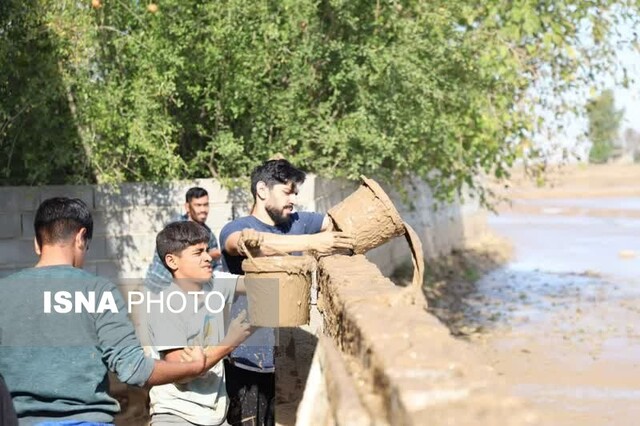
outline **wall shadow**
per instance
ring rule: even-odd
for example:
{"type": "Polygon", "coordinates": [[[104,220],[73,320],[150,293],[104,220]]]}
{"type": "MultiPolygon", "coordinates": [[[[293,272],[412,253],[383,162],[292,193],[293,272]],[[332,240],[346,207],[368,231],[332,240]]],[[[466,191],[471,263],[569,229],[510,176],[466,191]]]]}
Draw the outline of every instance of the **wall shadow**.
{"type": "Polygon", "coordinates": [[[317,336],[302,328],[293,327],[279,328],[279,345],[276,350],[276,356],[275,360],[276,370],[275,376],[276,380],[276,406],[275,415],[277,424],[285,425],[295,425],[297,409],[302,399],[318,340],[317,336]]]}

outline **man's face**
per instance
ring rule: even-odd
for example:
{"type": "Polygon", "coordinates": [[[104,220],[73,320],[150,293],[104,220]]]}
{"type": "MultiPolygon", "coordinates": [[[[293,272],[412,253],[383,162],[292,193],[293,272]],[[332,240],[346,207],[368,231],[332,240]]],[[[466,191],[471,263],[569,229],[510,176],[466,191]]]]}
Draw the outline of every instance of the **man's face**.
{"type": "Polygon", "coordinates": [[[208,253],[206,243],[202,243],[187,247],[181,252],[179,256],[171,255],[167,255],[167,264],[171,267],[177,269],[176,274],[176,278],[194,280],[192,281],[203,282],[208,281],[212,275],[212,267],[211,263],[212,259],[208,253]]]}
{"type": "Polygon", "coordinates": [[[187,213],[190,219],[196,222],[203,224],[205,223],[208,216],[209,210],[209,200],[208,196],[204,196],[199,198],[193,198],[190,202],[186,203],[186,207],[187,213]]]}
{"type": "Polygon", "coordinates": [[[276,184],[270,189],[268,189],[268,196],[265,202],[265,209],[269,215],[276,224],[281,224],[286,223],[290,220],[290,216],[297,201],[298,189],[297,185],[292,182],[285,184],[276,184]]]}

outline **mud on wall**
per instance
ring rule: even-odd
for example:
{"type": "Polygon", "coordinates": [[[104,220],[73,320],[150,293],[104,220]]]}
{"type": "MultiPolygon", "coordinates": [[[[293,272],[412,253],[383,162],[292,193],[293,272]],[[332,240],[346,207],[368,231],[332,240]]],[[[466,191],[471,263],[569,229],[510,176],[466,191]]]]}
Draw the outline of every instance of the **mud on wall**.
{"type": "Polygon", "coordinates": [[[382,275],[376,266],[361,255],[349,257],[337,255],[322,258],[319,263],[319,295],[318,306],[324,317],[324,333],[311,366],[311,371],[298,412],[298,425],[396,424],[409,425],[527,425],[538,424],[538,416],[525,403],[508,395],[494,371],[478,361],[477,355],[465,342],[453,338],[445,327],[419,303],[413,304],[403,296],[407,289],[398,287],[382,275]]]}

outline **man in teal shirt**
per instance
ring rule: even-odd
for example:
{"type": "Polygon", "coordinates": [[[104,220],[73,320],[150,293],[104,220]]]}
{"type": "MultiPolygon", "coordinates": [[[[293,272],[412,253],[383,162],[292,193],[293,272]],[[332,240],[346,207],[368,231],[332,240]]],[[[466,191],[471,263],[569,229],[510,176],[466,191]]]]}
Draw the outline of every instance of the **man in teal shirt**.
{"type": "Polygon", "coordinates": [[[206,359],[202,351],[197,349],[195,360],[187,363],[170,363],[146,358],[127,315],[127,308],[119,291],[111,282],[81,270],[92,237],[93,221],[86,204],[80,200],[61,197],[43,201],[35,215],[35,249],[40,258],[35,267],[23,270],[0,281],[0,369],[11,395],[21,425],[85,425],[110,424],[119,410],[118,402],[108,394],[108,371],[115,372],[122,382],[138,386],[150,386],[172,382],[204,373],[206,359]],[[68,295],[72,303],[71,312],[65,312],[66,305],[55,295],[68,295]],[[96,301],[94,306],[79,306],[78,298],[96,301]],[[113,304],[101,310],[99,306],[101,300],[112,300],[113,304]]]}

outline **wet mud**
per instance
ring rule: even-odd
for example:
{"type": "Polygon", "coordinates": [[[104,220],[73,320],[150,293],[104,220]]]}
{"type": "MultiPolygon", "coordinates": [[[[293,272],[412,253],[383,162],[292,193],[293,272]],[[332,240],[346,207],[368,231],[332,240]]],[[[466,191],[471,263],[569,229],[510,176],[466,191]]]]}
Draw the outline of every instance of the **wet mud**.
{"type": "Polygon", "coordinates": [[[353,253],[362,254],[383,244],[394,237],[403,235],[405,231],[405,226],[397,210],[388,196],[376,181],[362,176],[363,184],[354,192],[327,212],[334,222],[337,228],[354,236],[356,242],[353,253]]]}

